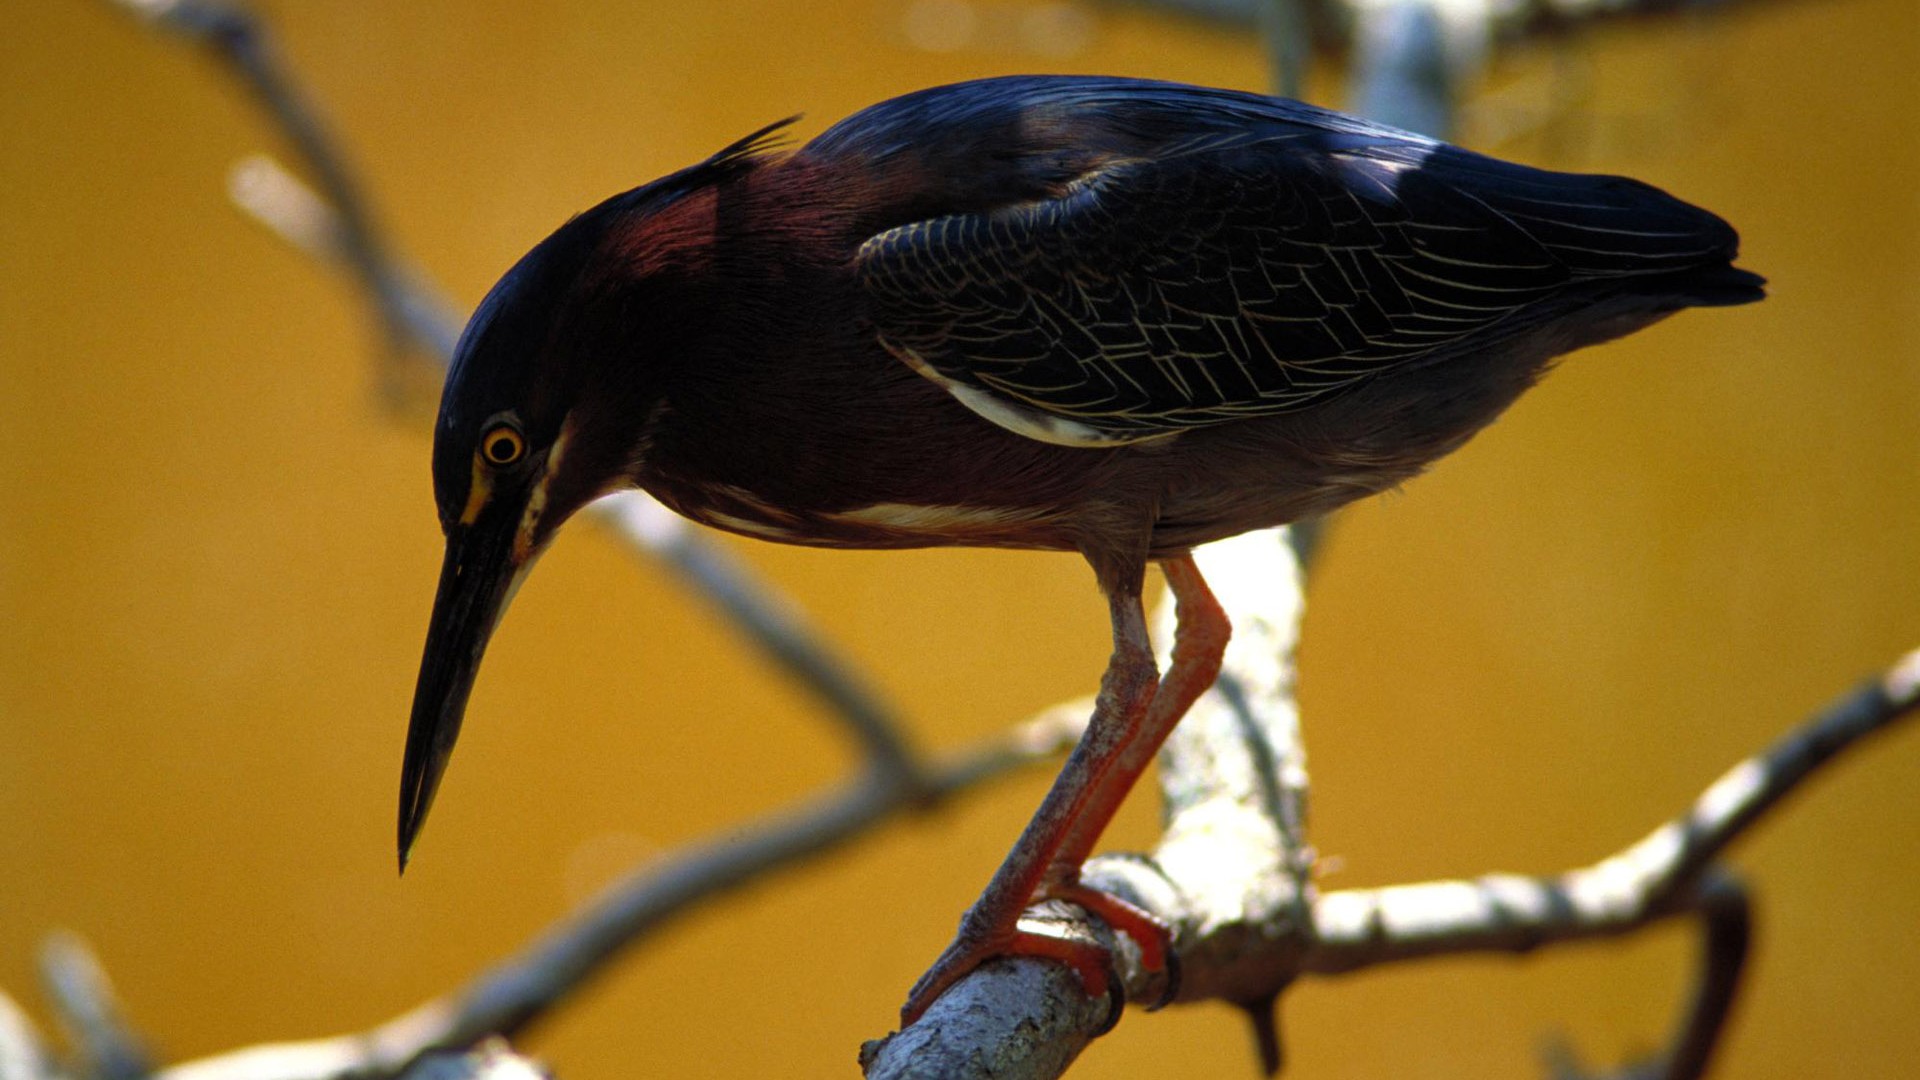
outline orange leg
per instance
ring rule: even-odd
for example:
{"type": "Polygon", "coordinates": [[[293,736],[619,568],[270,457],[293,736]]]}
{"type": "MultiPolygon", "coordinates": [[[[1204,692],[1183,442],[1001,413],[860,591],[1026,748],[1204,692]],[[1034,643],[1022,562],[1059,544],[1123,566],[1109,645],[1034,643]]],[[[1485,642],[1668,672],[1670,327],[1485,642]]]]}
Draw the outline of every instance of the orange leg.
{"type": "Polygon", "coordinates": [[[1055,858],[1055,871],[1075,875],[1125,798],[1178,722],[1217,678],[1232,626],[1188,554],[1160,563],[1175,600],[1176,628],[1170,663],[1143,718],[1093,783],[1088,807],[1072,821],[1055,858]]]}
{"type": "Polygon", "coordinates": [[[1171,664],[1164,683],[1157,679],[1140,598],[1143,568],[1101,576],[1113,622],[1114,650],[1090,725],[1032,820],[978,900],[964,916],[956,939],[913,988],[901,1015],[910,1024],[951,985],[985,960],[1002,955],[1037,955],[1072,965],[1091,996],[1108,992],[1109,958],[1100,950],[1018,930],[1017,921],[1028,905],[1048,898],[1078,903],[1137,941],[1148,968],[1165,966],[1168,932],[1148,914],[1115,897],[1079,884],[1079,867],[1171,729],[1216,676],[1231,627],[1188,555],[1162,563],[1177,603],[1178,626],[1171,664]]]}

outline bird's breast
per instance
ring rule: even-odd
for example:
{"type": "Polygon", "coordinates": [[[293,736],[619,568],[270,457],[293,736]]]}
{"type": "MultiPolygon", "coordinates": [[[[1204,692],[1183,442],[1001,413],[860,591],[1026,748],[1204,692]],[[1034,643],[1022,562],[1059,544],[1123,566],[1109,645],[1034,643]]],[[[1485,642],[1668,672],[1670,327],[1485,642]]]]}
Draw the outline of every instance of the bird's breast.
{"type": "Polygon", "coordinates": [[[1101,451],[1061,448],[1018,436],[981,419],[872,342],[850,342],[838,349],[782,358],[764,352],[729,369],[714,368],[717,383],[688,390],[667,403],[639,482],[665,504],[696,521],[749,537],[810,546],[861,548],[952,546],[1076,549],[1086,503],[1110,494],[1109,457],[1101,451]]]}

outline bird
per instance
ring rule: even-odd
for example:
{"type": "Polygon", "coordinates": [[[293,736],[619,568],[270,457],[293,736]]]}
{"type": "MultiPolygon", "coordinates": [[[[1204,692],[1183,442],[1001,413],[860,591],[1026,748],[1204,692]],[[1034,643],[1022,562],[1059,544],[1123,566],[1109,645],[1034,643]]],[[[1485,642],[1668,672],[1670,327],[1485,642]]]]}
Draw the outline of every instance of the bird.
{"type": "Polygon", "coordinates": [[[449,370],[433,434],[432,479],[445,550],[406,737],[397,832],[403,871],[448,763],[487,642],[514,592],[570,514],[602,495],[638,487],[686,518],[751,538],[832,548],[989,547],[1077,552],[1090,567],[1108,608],[1113,646],[1088,726],[1033,818],[901,1012],[909,1023],[968,971],[997,955],[1039,955],[1070,964],[1091,996],[1114,990],[1106,952],[1021,930],[1020,913],[1040,899],[1076,902],[1136,942],[1150,971],[1175,963],[1168,929],[1144,911],[1079,881],[1079,867],[1167,734],[1216,677],[1231,627],[1191,557],[1196,545],[1324,513],[1409,480],[1494,420],[1561,355],[1635,331],[1685,308],[1741,305],[1764,297],[1764,278],[1735,266],[1739,236],[1724,220],[1634,179],[1543,171],[1299,102],[1232,90],[1128,78],[1033,75],[983,79],[920,90],[867,107],[794,149],[781,142],[794,117],[759,130],[701,162],[605,200],[569,220],[512,265],[470,317],[449,370]],[[1158,563],[1177,609],[1168,669],[1158,671],[1141,607],[1146,571],[1158,563]]]}

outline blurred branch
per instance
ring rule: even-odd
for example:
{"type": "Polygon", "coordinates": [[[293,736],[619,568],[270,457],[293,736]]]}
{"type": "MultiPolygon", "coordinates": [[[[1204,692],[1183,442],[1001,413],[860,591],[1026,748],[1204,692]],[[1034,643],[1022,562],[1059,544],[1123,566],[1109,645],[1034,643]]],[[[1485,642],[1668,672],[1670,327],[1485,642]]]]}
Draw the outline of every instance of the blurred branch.
{"type": "Polygon", "coordinates": [[[431,1055],[423,1058],[403,1074],[400,1080],[550,1080],[550,1074],[530,1059],[515,1055],[499,1040],[490,1040],[471,1052],[458,1055],[431,1055]]]}
{"type": "Polygon", "coordinates": [[[1390,3],[1366,4],[1356,11],[1347,105],[1354,112],[1373,120],[1443,139],[1453,132],[1457,90],[1479,61],[1479,50],[1471,47],[1473,23],[1454,20],[1451,26],[1440,0],[1396,0],[1390,3]]]}
{"type": "Polygon", "coordinates": [[[1309,3],[1305,0],[1264,0],[1258,6],[1259,29],[1268,55],[1270,71],[1270,86],[1281,96],[1298,99],[1303,96],[1312,54],[1312,35],[1309,3]]]}
{"type": "Polygon", "coordinates": [[[40,1035],[26,1015],[10,997],[0,992],[0,1080],[58,1080],[59,1075],[40,1035]]]}
{"type": "Polygon", "coordinates": [[[261,21],[244,5],[206,0],[114,0],[120,5],[157,27],[174,32],[207,47],[241,81],[292,144],[303,164],[311,170],[326,200],[338,209],[335,241],[339,253],[373,299],[394,352],[413,339],[440,355],[451,354],[456,334],[449,307],[435,294],[423,293],[418,280],[404,280],[390,256],[347,157],[329,136],[319,115],[281,61],[261,21]]]}
{"type": "Polygon", "coordinates": [[[62,932],[51,935],[43,947],[40,964],[43,982],[57,1015],[79,1055],[82,1074],[92,1080],[143,1080],[152,1075],[151,1059],[144,1045],[126,1022],[112,984],[92,950],[77,934],[62,932]]]}
{"type": "MultiPolygon", "coordinates": [[[[346,267],[379,310],[393,342],[415,342],[445,366],[451,361],[460,325],[442,291],[425,274],[394,255],[379,233],[344,155],[271,46],[265,27],[245,5],[204,0],[113,0],[151,23],[200,43],[245,84],[289,140],[320,187],[317,193],[265,155],[250,156],[237,165],[229,179],[230,196],[244,212],[305,254],[346,267]]],[[[871,767],[908,789],[921,786],[920,766],[892,709],[807,625],[797,606],[728,552],[677,520],[643,493],[619,495],[617,506],[596,508],[595,517],[612,529],[629,548],[659,559],[720,612],[770,659],[827,705],[862,747],[871,767]]],[[[389,366],[388,406],[397,406],[399,378],[389,366]]]]}
{"type": "MultiPolygon", "coordinates": [[[[581,987],[627,949],[692,907],[870,833],[881,822],[919,805],[918,793],[871,773],[835,792],[735,831],[730,837],[687,847],[623,880],[514,956],[456,992],[428,1002],[369,1031],[331,1038],[251,1047],[145,1073],[158,1080],[380,1080],[402,1076],[415,1080],[442,1074],[407,1071],[425,1053],[468,1049],[495,1035],[516,1035],[581,987]]],[[[1022,767],[1054,759],[1080,736],[1086,711],[1079,702],[1049,710],[983,746],[930,769],[927,793],[949,797],[1022,767]]],[[[522,1074],[510,1072],[458,1073],[502,1080],[522,1074]]],[[[0,1010],[0,1039],[6,1035],[4,1012],[0,1010]]],[[[83,999],[105,1001],[89,989],[83,999]]]]}
{"type": "MultiPolygon", "coordinates": [[[[1646,20],[1721,10],[1733,6],[1750,6],[1771,0],[1449,0],[1446,6],[1459,17],[1484,22],[1497,40],[1508,42],[1527,37],[1559,33],[1610,20],[1646,20]]],[[[1297,6],[1300,21],[1314,50],[1339,54],[1352,47],[1352,32],[1363,11],[1391,6],[1407,0],[1285,0],[1297,6]]],[[[1153,9],[1180,16],[1251,29],[1259,27],[1271,14],[1268,6],[1276,0],[1103,0],[1109,4],[1153,9]]]]}
{"type": "MultiPolygon", "coordinates": [[[[228,176],[228,196],[237,207],[302,252],[323,261],[337,262],[353,272],[387,322],[388,332],[427,352],[443,371],[456,346],[461,322],[454,306],[424,272],[387,256],[379,247],[380,273],[376,279],[359,270],[353,254],[355,230],[351,218],[266,154],[252,154],[235,164],[228,176]]],[[[396,389],[386,402],[402,413],[396,389]]],[[[387,388],[393,391],[394,381],[390,375],[387,388]]]]}

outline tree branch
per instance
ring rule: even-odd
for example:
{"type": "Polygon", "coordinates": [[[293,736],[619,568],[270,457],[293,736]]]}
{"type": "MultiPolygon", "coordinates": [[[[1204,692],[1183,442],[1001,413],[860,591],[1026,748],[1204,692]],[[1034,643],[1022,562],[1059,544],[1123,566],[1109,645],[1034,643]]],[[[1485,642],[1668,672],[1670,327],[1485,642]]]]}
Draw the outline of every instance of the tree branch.
{"type": "Polygon", "coordinates": [[[488,1040],[470,1052],[462,1054],[432,1054],[423,1057],[403,1074],[400,1080],[550,1080],[550,1074],[530,1059],[513,1054],[501,1040],[488,1040]]]}
{"type": "Polygon", "coordinates": [[[1600,862],[1549,879],[1506,875],[1374,889],[1337,891],[1321,897],[1313,907],[1313,945],[1301,969],[1318,974],[1337,974],[1383,963],[1431,955],[1483,951],[1522,952],[1546,943],[1622,934],[1675,912],[1683,895],[1726,847],[1823,765],[1871,735],[1912,714],[1920,697],[1920,651],[1915,652],[1757,755],[1740,762],[1707,789],[1687,813],[1663,825],[1638,842],[1600,862]]]}
{"type": "MultiPolygon", "coordinates": [[[[196,0],[113,0],[153,24],[200,44],[253,94],[321,187],[317,193],[264,155],[253,155],[237,165],[229,180],[230,196],[243,211],[306,254],[345,267],[379,312],[391,343],[413,342],[437,359],[441,370],[452,360],[460,322],[430,277],[393,253],[375,226],[368,198],[358,185],[344,155],[273,48],[264,24],[244,4],[196,0]]],[[[775,665],[810,690],[853,737],[871,763],[908,789],[924,784],[920,763],[893,709],[807,623],[798,606],[736,558],[639,492],[616,496],[616,507],[595,506],[593,515],[630,549],[658,559],[677,572],[680,580],[720,612],[775,665]]],[[[391,351],[384,384],[388,409],[401,414],[397,349],[391,351]]]]}
{"type": "Polygon", "coordinates": [[[60,1080],[60,1076],[41,1036],[28,1017],[9,996],[0,992],[0,1080],[60,1080]]]}
{"type": "Polygon", "coordinates": [[[151,1056],[127,1023],[110,979],[91,948],[77,934],[62,932],[51,935],[43,946],[40,963],[43,982],[63,1028],[78,1052],[81,1071],[90,1080],[144,1080],[152,1074],[151,1056]]]}
{"type": "MultiPolygon", "coordinates": [[[[601,897],[463,989],[424,1004],[368,1032],[318,1040],[253,1047],[167,1068],[156,1080],[370,1080],[397,1076],[418,1056],[431,1050],[468,1048],[491,1034],[517,1034],[591,979],[626,950],[694,906],[871,832],[878,822],[920,805],[921,789],[904,789],[884,773],[870,772],[842,789],[741,829],[730,837],[688,847],[609,888],[601,897]]],[[[1084,723],[1080,710],[1050,709],[990,743],[932,769],[924,792],[938,798],[953,795],[1026,765],[1054,760],[1077,739],[1084,723]]]]}
{"type": "MultiPolygon", "coordinates": [[[[1656,19],[1722,9],[1737,4],[1750,6],[1762,0],[1463,0],[1448,3],[1459,18],[1485,21],[1497,39],[1503,41],[1567,32],[1607,21],[1656,19]]],[[[1296,6],[1295,25],[1304,26],[1313,47],[1324,52],[1343,54],[1352,48],[1354,27],[1367,10],[1390,7],[1402,0],[1282,0],[1296,6]]],[[[1107,0],[1111,3],[1144,8],[1251,29],[1269,17],[1272,0],[1107,0]]]]}
{"type": "MultiPolygon", "coordinates": [[[[1103,856],[1087,864],[1085,879],[1153,911],[1172,927],[1183,972],[1178,1001],[1228,1000],[1262,1014],[1300,974],[1337,974],[1419,957],[1474,951],[1526,951],[1551,942],[1620,934],[1676,913],[1699,914],[1704,930],[1702,980],[1668,1055],[1631,1076],[1694,1077],[1704,1068],[1736,990],[1749,915],[1739,887],[1712,866],[1724,847],[1839,751],[1913,710],[1920,688],[1920,654],[1711,787],[1688,814],[1608,860],[1549,879],[1508,875],[1317,895],[1305,833],[1306,771],[1292,684],[1300,602],[1298,562],[1278,530],[1212,545],[1198,553],[1236,625],[1225,672],[1170,740],[1161,764],[1170,820],[1152,856],[1103,856]]],[[[721,549],[642,495],[597,503],[593,514],[636,550],[664,560],[777,662],[828,702],[869,753],[868,772],[839,790],[635,876],[474,983],[363,1034],[243,1050],[165,1069],[164,1080],[345,1080],[466,1069],[453,1075],[526,1075],[522,1059],[421,1057],[434,1049],[471,1047],[489,1032],[521,1030],[632,944],[693,904],[854,838],[891,814],[1050,754],[1078,734],[1058,713],[1005,741],[938,769],[919,766],[886,707],[825,648],[796,612],[721,549]]],[[[390,342],[415,341],[445,362],[455,342],[451,310],[425,278],[387,251],[343,160],[246,8],[200,0],[118,0],[123,5],[207,45],[270,111],[326,194],[318,196],[266,158],[253,158],[234,174],[233,197],[248,213],[303,250],[346,266],[375,302],[390,342]]],[[[1027,959],[986,964],[943,997],[916,1025],[863,1050],[869,1076],[1057,1076],[1111,1018],[1107,1001],[1088,1001],[1065,968],[1027,959]]],[[[91,955],[68,948],[56,997],[97,1077],[149,1076],[143,1049],[126,1031],[91,955]]],[[[1492,8],[1494,34],[1532,33],[1606,15],[1656,14],[1690,6],[1682,0],[1533,0],[1492,8]]],[[[0,998],[0,1080],[55,1076],[35,1035],[0,998]]],[[[1349,4],[1272,1],[1276,25],[1353,26],[1349,4]]],[[[1137,1000],[1156,1000],[1167,975],[1143,971],[1125,939],[1114,943],[1123,986],[1137,1000]]],[[[1029,916],[1058,933],[1104,934],[1075,910],[1056,907],[1029,916]]],[[[1270,1016],[1261,1028],[1264,1063],[1277,1069],[1282,1051],[1270,1016]]],[[[1421,23],[1419,56],[1434,56],[1435,25],[1421,23]]]]}
{"type": "MultiPolygon", "coordinates": [[[[1262,1008],[1301,975],[1336,975],[1424,957],[1482,952],[1527,952],[1548,944],[1622,935],[1676,914],[1697,913],[1705,926],[1704,972],[1692,1006],[1667,1055],[1624,1075],[1690,1080],[1704,1068],[1734,994],[1748,932],[1744,896],[1712,860],[1822,766],[1920,707],[1920,650],[1711,784],[1687,812],[1609,859],[1554,877],[1506,875],[1317,894],[1309,875],[1314,853],[1304,838],[1305,762],[1292,698],[1292,652],[1300,607],[1297,566],[1282,535],[1265,531],[1204,547],[1195,554],[1234,622],[1235,637],[1218,684],[1195,706],[1160,759],[1170,816],[1164,838],[1151,856],[1105,855],[1088,863],[1083,878],[1148,910],[1172,929],[1182,975],[1177,1001],[1219,1000],[1262,1008]]],[[[1039,961],[985,965],[908,1030],[871,1045],[863,1058],[873,1079],[918,1076],[910,1059],[926,1045],[959,1044],[951,1060],[972,1064],[947,1076],[1056,1077],[1098,1031],[1106,1013],[1063,968],[1047,979],[1019,971],[1039,961]],[[967,1041],[981,1032],[1044,1031],[1049,1040],[992,1048],[967,1041]]],[[[1156,1001],[1159,975],[1141,970],[1125,946],[1115,956],[1132,999],[1156,1001]]],[[[1071,921],[1070,933],[1097,933],[1084,914],[1071,921]]]]}
{"type": "Polygon", "coordinates": [[[1570,1047],[1563,1044],[1550,1046],[1547,1057],[1554,1080],[1696,1080],[1705,1074],[1737,993],[1749,949],[1751,934],[1751,909],[1746,890],[1731,873],[1721,868],[1710,867],[1697,884],[1682,897],[1677,907],[1697,914],[1702,925],[1700,973],[1691,1003],[1665,1054],[1607,1073],[1591,1074],[1581,1065],[1570,1047]]]}

